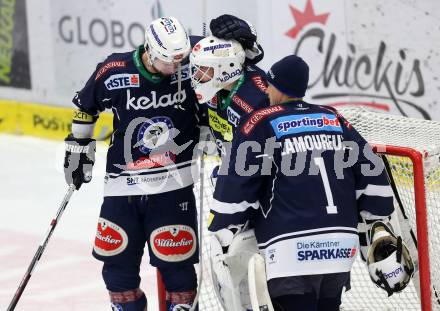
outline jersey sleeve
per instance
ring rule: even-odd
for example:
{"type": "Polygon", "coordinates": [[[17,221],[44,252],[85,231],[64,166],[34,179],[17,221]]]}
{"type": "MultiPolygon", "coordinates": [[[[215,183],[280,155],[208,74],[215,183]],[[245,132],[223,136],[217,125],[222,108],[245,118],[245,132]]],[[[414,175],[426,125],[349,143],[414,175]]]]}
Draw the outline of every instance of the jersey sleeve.
{"type": "Polygon", "coordinates": [[[358,158],[352,168],[355,179],[356,197],[359,212],[363,215],[369,215],[369,218],[373,218],[381,219],[388,216],[394,211],[393,198],[393,192],[388,180],[384,164],[382,159],[374,153],[371,147],[367,142],[348,121],[340,117],[342,122],[342,126],[344,130],[344,140],[352,142],[352,146],[348,145],[348,149],[358,148],[359,152],[358,158]]]}
{"type": "MultiPolygon", "coordinates": [[[[265,181],[265,173],[263,167],[264,161],[272,161],[264,155],[265,141],[265,136],[262,128],[256,129],[249,135],[244,135],[240,128],[246,123],[246,119],[242,119],[232,143],[231,149],[223,158],[216,185],[214,195],[214,204],[210,212],[210,216],[209,231],[216,231],[233,226],[237,226],[241,227],[251,218],[253,213],[260,208],[259,199],[260,191],[265,181]]],[[[271,178],[268,173],[266,178],[271,178]]]]}
{"type": "Polygon", "coordinates": [[[105,61],[97,65],[96,69],[86,83],[82,90],[76,93],[76,94],[72,101],[79,109],[81,111],[93,116],[96,116],[107,108],[111,108],[112,104],[112,100],[110,95],[105,87],[104,81],[105,79],[103,72],[104,72],[106,67],[109,63],[105,61]]]}

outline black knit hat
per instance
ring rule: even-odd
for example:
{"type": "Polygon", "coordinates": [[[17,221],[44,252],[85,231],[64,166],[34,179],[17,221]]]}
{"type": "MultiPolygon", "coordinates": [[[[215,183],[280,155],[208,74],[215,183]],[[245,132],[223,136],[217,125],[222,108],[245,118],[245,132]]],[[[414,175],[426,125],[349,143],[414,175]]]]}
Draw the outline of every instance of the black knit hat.
{"type": "Polygon", "coordinates": [[[268,82],[270,83],[280,91],[285,94],[291,97],[300,98],[304,97],[307,88],[309,76],[309,68],[302,58],[295,55],[289,55],[274,64],[268,72],[267,77],[268,82]]]}

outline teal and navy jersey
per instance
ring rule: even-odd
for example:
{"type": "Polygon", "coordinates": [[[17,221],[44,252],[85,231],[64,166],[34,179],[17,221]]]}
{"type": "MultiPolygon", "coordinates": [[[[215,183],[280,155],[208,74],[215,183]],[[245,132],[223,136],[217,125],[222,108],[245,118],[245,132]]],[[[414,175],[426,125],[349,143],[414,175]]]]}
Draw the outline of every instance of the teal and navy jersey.
{"type": "Polygon", "coordinates": [[[221,167],[214,195],[214,204],[211,210],[210,231],[217,231],[232,225],[243,225],[248,219],[252,219],[261,252],[265,254],[268,279],[296,275],[320,274],[350,271],[358,248],[357,224],[360,211],[378,217],[385,217],[393,213],[393,195],[385,173],[382,160],[374,154],[369,145],[351,125],[332,108],[323,106],[311,105],[302,101],[291,101],[256,111],[242,121],[233,142],[229,162],[222,162],[229,167],[221,167]]]}
{"type": "Polygon", "coordinates": [[[213,99],[202,105],[205,115],[206,113],[205,126],[207,121],[212,133],[215,139],[218,150],[222,152],[224,142],[231,142],[235,131],[242,117],[256,110],[269,106],[269,100],[265,92],[267,88],[267,83],[264,71],[254,65],[247,65],[244,70],[244,74],[241,79],[237,80],[236,87],[230,91],[223,90],[219,91],[213,99]]]}
{"type": "MultiPolygon", "coordinates": [[[[143,47],[139,47],[136,51],[112,54],[103,62],[97,65],[96,69],[83,88],[72,101],[82,111],[95,116],[106,109],[111,109],[113,113],[113,134],[107,157],[104,196],[116,196],[155,193],[174,190],[193,184],[191,168],[195,163],[192,150],[199,139],[199,127],[198,106],[194,91],[191,86],[188,64],[182,65],[181,88],[180,93],[178,87],[177,74],[167,77],[157,74],[151,74],[144,68],[141,58],[144,51],[143,47]]],[[[192,41],[201,39],[196,37],[192,41]]]]}

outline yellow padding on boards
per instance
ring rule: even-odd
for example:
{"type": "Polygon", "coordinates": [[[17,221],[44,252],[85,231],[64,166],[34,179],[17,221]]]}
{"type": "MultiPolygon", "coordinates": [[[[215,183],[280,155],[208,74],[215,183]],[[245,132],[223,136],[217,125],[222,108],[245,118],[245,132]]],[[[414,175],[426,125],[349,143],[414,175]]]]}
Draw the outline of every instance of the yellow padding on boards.
{"type": "MultiPolygon", "coordinates": [[[[76,109],[72,108],[52,106],[40,104],[10,100],[0,100],[0,133],[19,134],[59,140],[64,139],[71,130],[71,124],[76,109]]],[[[112,114],[105,112],[101,113],[96,125],[94,133],[94,139],[101,140],[109,141],[112,133],[112,114]]]]}

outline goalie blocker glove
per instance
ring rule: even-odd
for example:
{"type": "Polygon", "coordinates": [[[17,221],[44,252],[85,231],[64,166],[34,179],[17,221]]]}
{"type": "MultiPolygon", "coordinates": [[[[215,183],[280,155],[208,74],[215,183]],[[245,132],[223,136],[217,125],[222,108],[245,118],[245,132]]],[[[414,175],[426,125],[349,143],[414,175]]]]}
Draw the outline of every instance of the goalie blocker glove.
{"type": "Polygon", "coordinates": [[[92,178],[92,170],[95,159],[96,141],[90,138],[76,138],[71,134],[65,138],[65,155],[64,168],[65,178],[68,185],[74,184],[77,190],[81,187],[82,184],[90,182],[92,178]]]}

